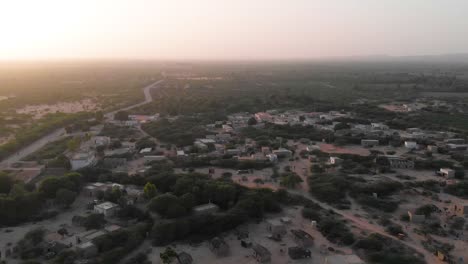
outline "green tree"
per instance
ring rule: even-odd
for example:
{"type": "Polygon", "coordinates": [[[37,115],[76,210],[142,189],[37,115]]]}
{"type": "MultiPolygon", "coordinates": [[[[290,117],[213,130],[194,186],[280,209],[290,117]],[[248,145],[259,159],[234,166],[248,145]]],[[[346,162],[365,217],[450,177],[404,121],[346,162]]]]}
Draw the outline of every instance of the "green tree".
{"type": "Polygon", "coordinates": [[[253,117],[251,117],[248,121],[248,125],[251,126],[256,125],[257,124],[257,120],[253,117]]]}
{"type": "Polygon", "coordinates": [[[280,178],[280,185],[289,188],[295,188],[299,183],[303,182],[302,178],[300,176],[293,172],[289,172],[291,173],[283,173],[280,178]]]}
{"type": "Polygon", "coordinates": [[[75,200],[77,196],[77,193],[69,190],[68,189],[60,188],[56,193],[55,199],[58,204],[60,204],[66,208],[68,208],[75,200]]]}
{"type": "Polygon", "coordinates": [[[143,189],[145,198],[147,199],[151,199],[156,196],[157,192],[157,190],[156,186],[152,183],[151,182],[147,182],[143,189]]]}
{"type": "Polygon", "coordinates": [[[13,186],[14,181],[13,180],[9,175],[3,172],[0,172],[0,193],[8,194],[13,186]]]}
{"type": "Polygon", "coordinates": [[[128,112],[124,111],[120,111],[116,113],[115,113],[114,117],[116,120],[123,121],[129,120],[129,119],[128,115],[129,116],[128,112]]]}
{"type": "Polygon", "coordinates": [[[177,253],[170,247],[167,247],[164,251],[160,253],[160,258],[163,264],[168,264],[172,263],[173,260],[177,257],[177,253]]]}

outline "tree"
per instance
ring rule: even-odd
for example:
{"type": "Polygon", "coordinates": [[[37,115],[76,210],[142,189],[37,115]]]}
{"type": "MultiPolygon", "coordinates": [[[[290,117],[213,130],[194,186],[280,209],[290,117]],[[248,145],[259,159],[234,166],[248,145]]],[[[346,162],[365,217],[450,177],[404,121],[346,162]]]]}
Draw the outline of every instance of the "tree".
{"type": "Polygon", "coordinates": [[[248,121],[248,125],[251,126],[256,125],[257,124],[257,120],[253,117],[251,117],[248,121]]]}
{"type": "Polygon", "coordinates": [[[69,190],[68,189],[60,188],[56,193],[55,199],[58,204],[60,204],[66,208],[68,208],[75,200],[77,196],[77,193],[69,190]]]}
{"type": "Polygon", "coordinates": [[[72,139],[71,139],[67,142],[67,146],[68,150],[73,151],[71,152],[75,151],[79,148],[81,143],[81,139],[77,137],[76,137],[72,139]]]}
{"type": "Polygon", "coordinates": [[[190,193],[186,193],[179,198],[182,206],[187,210],[191,210],[195,205],[196,204],[194,195],[190,193]]]}
{"type": "Polygon", "coordinates": [[[152,183],[151,182],[147,182],[143,189],[145,198],[147,199],[151,199],[156,196],[157,192],[157,190],[156,186],[152,183]]]}
{"type": "Polygon", "coordinates": [[[179,217],[184,215],[188,212],[183,205],[181,200],[175,195],[166,193],[155,197],[151,200],[148,206],[149,209],[159,214],[164,217],[173,218],[179,217]]]}
{"type": "Polygon", "coordinates": [[[0,172],[0,193],[8,194],[13,186],[13,179],[7,174],[3,172],[0,172]]]}
{"type": "Polygon", "coordinates": [[[128,112],[124,111],[120,111],[118,112],[114,115],[114,117],[115,119],[120,121],[124,121],[129,120],[128,114],[129,116],[128,112]]]}
{"type": "Polygon", "coordinates": [[[302,178],[298,175],[296,173],[290,172],[292,173],[284,173],[280,178],[280,185],[289,188],[295,188],[299,183],[303,182],[302,178]]]}
{"type": "Polygon", "coordinates": [[[164,251],[160,253],[160,257],[163,264],[168,264],[172,263],[173,259],[175,259],[177,257],[177,253],[170,247],[167,247],[164,251]]]}

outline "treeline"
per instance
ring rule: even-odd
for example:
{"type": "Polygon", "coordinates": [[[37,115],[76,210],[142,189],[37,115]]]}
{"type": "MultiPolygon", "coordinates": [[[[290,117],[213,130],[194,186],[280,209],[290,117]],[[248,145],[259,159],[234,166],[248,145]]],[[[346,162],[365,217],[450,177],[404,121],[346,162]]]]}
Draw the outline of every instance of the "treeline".
{"type": "Polygon", "coordinates": [[[14,139],[5,144],[0,147],[0,160],[5,158],[10,155],[45,135],[54,131],[58,129],[74,123],[83,120],[94,117],[93,113],[80,112],[80,113],[71,114],[57,113],[48,115],[44,118],[35,122],[27,128],[22,129],[21,132],[16,134],[14,139]]]}
{"type": "Polygon", "coordinates": [[[56,203],[66,207],[73,203],[81,187],[82,183],[81,175],[77,173],[70,173],[60,177],[49,177],[42,181],[37,189],[33,185],[15,181],[8,175],[4,173],[0,173],[0,225],[15,225],[24,221],[39,220],[49,217],[57,213],[44,211],[44,204],[47,199],[55,199],[56,203]]]}

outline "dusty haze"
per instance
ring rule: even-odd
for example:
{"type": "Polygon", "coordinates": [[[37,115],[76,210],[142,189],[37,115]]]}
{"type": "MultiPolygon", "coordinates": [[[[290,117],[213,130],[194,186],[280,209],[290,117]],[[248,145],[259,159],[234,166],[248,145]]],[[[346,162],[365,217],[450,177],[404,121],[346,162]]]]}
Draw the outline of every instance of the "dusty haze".
{"type": "Polygon", "coordinates": [[[468,53],[468,20],[466,16],[468,1],[458,0],[413,0],[409,1],[395,0],[290,0],[242,0],[230,1],[208,0],[87,0],[73,1],[51,0],[1,0],[0,5],[0,60],[23,59],[96,58],[177,59],[295,59],[382,54],[391,55],[409,55],[459,53],[468,53]]]}

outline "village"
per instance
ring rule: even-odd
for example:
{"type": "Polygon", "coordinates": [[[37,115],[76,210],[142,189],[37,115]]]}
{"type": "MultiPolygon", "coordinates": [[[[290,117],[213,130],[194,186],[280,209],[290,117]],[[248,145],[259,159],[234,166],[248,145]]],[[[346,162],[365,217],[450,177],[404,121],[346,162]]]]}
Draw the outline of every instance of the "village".
{"type": "MultiPolygon", "coordinates": [[[[160,122],[177,122],[182,116],[162,117],[158,114],[150,115],[118,113],[82,132],[70,131],[62,154],[69,163],[40,160],[21,161],[10,165],[9,171],[15,180],[39,186],[51,175],[66,175],[68,170],[92,176],[93,181],[86,183],[65,210],[59,209],[54,216],[38,222],[3,229],[8,234],[0,240],[1,256],[9,263],[20,263],[18,259],[37,254],[45,259],[53,259],[71,250],[76,263],[90,263],[104,251],[101,241],[125,230],[132,229],[144,218],[158,223],[166,217],[148,209],[157,195],[149,189],[153,186],[160,192],[160,187],[146,182],[142,177],[167,165],[178,175],[199,173],[208,176],[213,180],[227,180],[250,189],[286,190],[288,194],[303,196],[340,216],[355,236],[377,233],[402,243],[424,258],[427,263],[465,263],[468,237],[465,231],[468,203],[461,195],[468,145],[464,137],[452,131],[430,131],[415,127],[402,130],[394,129],[383,123],[372,123],[350,112],[337,111],[321,112],[305,112],[297,110],[271,110],[266,112],[230,114],[226,119],[203,125],[206,136],[193,139],[192,144],[183,146],[163,141],[151,135],[146,126],[160,122]],[[338,192],[351,192],[344,195],[323,190],[325,196],[341,196],[335,202],[314,193],[314,182],[326,181],[325,174],[339,175],[345,173],[353,188],[342,187],[338,192]],[[24,248],[30,230],[41,234],[40,253],[24,248]],[[392,185],[400,186],[398,190],[387,190],[392,185]],[[353,187],[369,194],[354,193],[353,187]]],[[[357,264],[364,263],[365,254],[357,252],[345,242],[333,243],[324,234],[317,219],[305,217],[304,208],[294,206],[285,208],[279,213],[268,213],[259,221],[240,225],[231,231],[223,232],[205,241],[170,243],[170,247],[151,245],[144,232],[141,245],[137,247],[151,263],[166,263],[162,256],[167,256],[177,263],[304,263],[357,264]]],[[[224,209],[209,200],[189,208],[194,216],[216,214],[224,209]]],[[[58,208],[57,202],[49,201],[46,208],[58,208]]]]}

